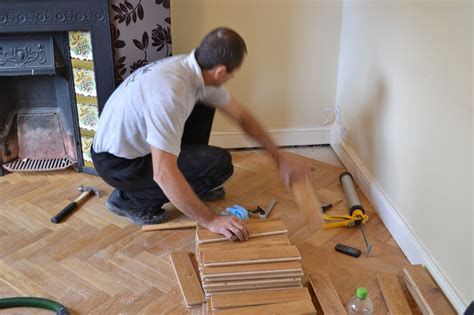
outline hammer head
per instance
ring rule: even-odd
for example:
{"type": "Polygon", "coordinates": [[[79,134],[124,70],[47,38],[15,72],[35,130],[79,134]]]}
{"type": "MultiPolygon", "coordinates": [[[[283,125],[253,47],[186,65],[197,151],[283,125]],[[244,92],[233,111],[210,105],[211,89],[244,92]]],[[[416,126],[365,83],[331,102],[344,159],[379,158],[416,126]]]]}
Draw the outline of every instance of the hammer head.
{"type": "Polygon", "coordinates": [[[98,188],[91,186],[84,186],[82,185],[78,187],[78,190],[82,192],[92,192],[98,197],[100,197],[100,192],[98,188]]]}

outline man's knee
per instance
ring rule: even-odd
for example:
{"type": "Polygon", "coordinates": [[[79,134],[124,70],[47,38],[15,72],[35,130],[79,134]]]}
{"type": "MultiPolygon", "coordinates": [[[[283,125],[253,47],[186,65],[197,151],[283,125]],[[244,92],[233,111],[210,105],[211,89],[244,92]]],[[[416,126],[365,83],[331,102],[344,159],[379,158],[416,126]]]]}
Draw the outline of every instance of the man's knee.
{"type": "Polygon", "coordinates": [[[225,149],[218,147],[211,147],[214,151],[216,156],[218,156],[217,163],[217,168],[222,171],[222,175],[226,175],[228,179],[233,173],[234,169],[232,162],[232,157],[229,151],[225,149]]]}
{"type": "Polygon", "coordinates": [[[211,186],[215,186],[220,185],[226,181],[232,175],[234,171],[231,154],[228,150],[218,147],[211,146],[206,149],[211,158],[210,162],[212,166],[209,170],[208,176],[208,180],[212,182],[211,186]]]}
{"type": "Polygon", "coordinates": [[[178,166],[183,174],[190,183],[195,182],[204,182],[206,187],[213,188],[221,184],[233,174],[232,158],[228,150],[222,148],[211,146],[188,146],[182,148],[180,156],[178,158],[178,166]]]}

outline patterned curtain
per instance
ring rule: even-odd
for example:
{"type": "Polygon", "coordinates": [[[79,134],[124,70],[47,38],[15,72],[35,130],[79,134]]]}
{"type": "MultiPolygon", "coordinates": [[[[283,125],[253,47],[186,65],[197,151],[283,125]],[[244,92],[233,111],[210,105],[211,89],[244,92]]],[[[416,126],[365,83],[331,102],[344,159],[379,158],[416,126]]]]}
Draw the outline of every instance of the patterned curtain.
{"type": "Polygon", "coordinates": [[[121,82],[134,71],[142,66],[159,59],[171,56],[172,53],[170,25],[171,27],[170,8],[170,0],[110,0],[110,10],[112,40],[114,49],[115,69],[115,74],[117,85],[121,82]]]}

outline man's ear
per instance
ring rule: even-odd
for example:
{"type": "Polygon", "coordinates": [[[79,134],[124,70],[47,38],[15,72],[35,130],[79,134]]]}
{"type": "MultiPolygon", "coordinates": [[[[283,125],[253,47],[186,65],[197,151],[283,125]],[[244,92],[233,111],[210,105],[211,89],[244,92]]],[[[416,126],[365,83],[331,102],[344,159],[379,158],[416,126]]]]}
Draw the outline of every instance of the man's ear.
{"type": "Polygon", "coordinates": [[[218,65],[214,67],[216,68],[215,69],[214,74],[215,79],[219,80],[223,78],[227,75],[227,70],[225,65],[218,65]]]}

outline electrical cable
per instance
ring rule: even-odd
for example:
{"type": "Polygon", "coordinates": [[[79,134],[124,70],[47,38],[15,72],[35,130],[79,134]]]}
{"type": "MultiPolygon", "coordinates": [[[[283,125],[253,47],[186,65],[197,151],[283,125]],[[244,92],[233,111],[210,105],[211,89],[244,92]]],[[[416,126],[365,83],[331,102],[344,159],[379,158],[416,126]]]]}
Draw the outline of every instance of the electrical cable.
{"type": "Polygon", "coordinates": [[[56,312],[56,315],[68,315],[70,314],[67,308],[59,303],[49,299],[33,297],[13,297],[9,298],[0,298],[0,309],[12,308],[17,307],[27,307],[40,308],[50,310],[56,312]]]}

